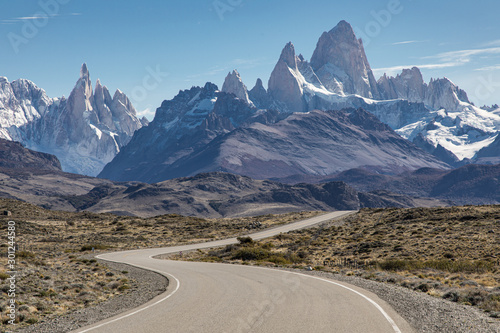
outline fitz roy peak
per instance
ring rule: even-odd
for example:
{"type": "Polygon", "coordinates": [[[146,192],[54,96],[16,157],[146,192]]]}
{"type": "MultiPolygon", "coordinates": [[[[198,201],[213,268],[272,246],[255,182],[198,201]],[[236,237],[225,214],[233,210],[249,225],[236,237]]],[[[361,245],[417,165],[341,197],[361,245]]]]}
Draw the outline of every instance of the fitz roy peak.
{"type": "Polygon", "coordinates": [[[329,90],[341,94],[356,94],[368,98],[379,99],[377,83],[368,62],[361,39],[357,39],[351,26],[346,21],[342,21],[334,28],[328,32],[324,32],[319,41],[311,59],[311,67],[324,85],[329,90]]]}
{"type": "MultiPolygon", "coordinates": [[[[447,78],[431,79],[429,83],[425,83],[419,68],[405,69],[395,77],[383,76],[376,82],[367,59],[361,40],[357,39],[351,26],[342,20],[336,27],[321,36],[310,62],[306,61],[301,55],[297,56],[292,43],[288,43],[284,48],[278,62],[271,75],[268,87],[269,100],[267,107],[285,112],[307,112],[315,109],[328,110],[348,107],[363,108],[371,112],[405,138],[434,154],[437,148],[451,158],[446,160],[464,163],[471,161],[479,161],[478,151],[490,145],[497,138],[500,127],[500,117],[498,113],[487,111],[474,106],[469,100],[467,94],[447,78]]],[[[500,163],[499,158],[488,159],[489,163],[500,163]]]]}
{"type": "Polygon", "coordinates": [[[59,159],[64,171],[94,176],[98,174],[107,163],[111,161],[124,145],[128,143],[137,129],[141,128],[144,124],[136,117],[136,111],[127,96],[118,89],[112,98],[108,90],[98,79],[93,90],[87,65],[83,63],[80,73],[80,77],[68,98],[49,98],[44,91],[28,80],[17,80],[11,83],[4,77],[0,82],[0,110],[1,120],[0,137],[9,140],[19,141],[27,148],[56,155],[59,159]]]}

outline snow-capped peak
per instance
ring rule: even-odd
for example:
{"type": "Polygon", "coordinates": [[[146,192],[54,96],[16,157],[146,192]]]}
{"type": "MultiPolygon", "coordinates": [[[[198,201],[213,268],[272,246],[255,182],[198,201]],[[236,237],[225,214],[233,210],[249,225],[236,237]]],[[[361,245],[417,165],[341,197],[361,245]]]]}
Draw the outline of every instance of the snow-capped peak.
{"type": "Polygon", "coordinates": [[[95,94],[92,88],[89,71],[85,62],[80,68],[80,76],[68,99],[62,98],[49,98],[44,91],[28,80],[20,79],[8,84],[6,77],[4,82],[0,82],[0,138],[19,141],[28,148],[56,155],[60,160],[64,171],[93,175],[97,175],[101,170],[131,138],[134,132],[142,126],[141,122],[135,115],[135,110],[126,96],[122,93],[115,94],[118,102],[113,103],[108,90],[97,79],[95,94]]]}

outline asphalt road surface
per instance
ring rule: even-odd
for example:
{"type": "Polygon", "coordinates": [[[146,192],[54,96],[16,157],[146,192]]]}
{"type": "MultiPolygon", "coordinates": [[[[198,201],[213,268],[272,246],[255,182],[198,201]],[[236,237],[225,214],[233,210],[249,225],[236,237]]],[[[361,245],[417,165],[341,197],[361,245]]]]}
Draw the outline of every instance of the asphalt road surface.
{"type": "MultiPolygon", "coordinates": [[[[128,264],[158,272],[170,279],[168,290],[142,306],[87,327],[74,331],[80,333],[90,332],[131,333],[147,332],[156,333],[213,333],[274,332],[324,332],[375,333],[412,332],[410,326],[387,304],[372,293],[348,284],[298,273],[250,266],[176,261],[153,259],[156,255],[238,243],[235,238],[220,241],[165,248],[125,251],[100,255],[100,259],[128,264]]],[[[251,234],[252,239],[261,239],[292,230],[307,227],[352,213],[348,210],[326,214],[310,219],[251,234]]]]}

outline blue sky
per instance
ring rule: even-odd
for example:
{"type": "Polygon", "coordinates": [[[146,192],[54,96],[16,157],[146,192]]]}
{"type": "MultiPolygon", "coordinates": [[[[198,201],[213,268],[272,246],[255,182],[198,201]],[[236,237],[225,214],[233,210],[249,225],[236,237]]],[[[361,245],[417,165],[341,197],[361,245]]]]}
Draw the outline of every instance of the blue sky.
{"type": "Polygon", "coordinates": [[[97,78],[113,92],[117,88],[125,92],[139,111],[151,119],[155,110],[164,99],[170,99],[181,90],[210,81],[221,87],[225,76],[232,69],[237,68],[246,84],[251,89],[259,76],[266,83],[284,45],[289,41],[293,42],[297,52],[310,59],[320,35],[344,19],[351,23],[359,37],[363,38],[368,59],[377,79],[384,71],[394,75],[404,67],[419,65],[426,79],[446,76],[467,91],[471,100],[479,105],[500,103],[500,2],[480,0],[474,1],[384,0],[341,1],[323,0],[312,1],[226,0],[154,0],[149,1],[77,0],[0,0],[0,76],[7,76],[10,81],[23,77],[32,80],[52,97],[68,96],[78,77],[81,64],[87,62],[93,84],[97,78]]]}

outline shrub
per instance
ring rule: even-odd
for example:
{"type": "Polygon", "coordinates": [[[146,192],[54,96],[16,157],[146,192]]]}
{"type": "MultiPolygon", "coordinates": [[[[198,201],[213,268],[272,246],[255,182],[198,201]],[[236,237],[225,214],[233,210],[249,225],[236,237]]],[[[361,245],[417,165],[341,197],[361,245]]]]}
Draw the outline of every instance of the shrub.
{"type": "Polygon", "coordinates": [[[460,295],[455,291],[451,291],[443,295],[443,298],[449,300],[453,302],[458,302],[460,299],[460,295]]]}
{"type": "Polygon", "coordinates": [[[422,284],[421,284],[416,288],[419,290],[423,292],[428,292],[430,289],[428,284],[424,283],[422,284]]]}
{"type": "Polygon", "coordinates": [[[242,248],[238,250],[233,254],[232,259],[249,260],[263,260],[270,257],[271,253],[271,252],[262,248],[258,247],[254,247],[254,248],[249,247],[247,248],[242,248]]]}
{"type": "Polygon", "coordinates": [[[417,260],[408,260],[389,259],[377,263],[381,270],[394,271],[429,269],[433,269],[441,271],[445,271],[451,273],[475,273],[480,274],[493,271],[495,268],[493,263],[488,261],[482,260],[471,261],[467,260],[460,260],[454,261],[446,259],[425,261],[417,260]]]}
{"type": "Polygon", "coordinates": [[[248,237],[237,237],[237,239],[241,245],[249,245],[254,243],[253,239],[251,237],[247,236],[248,237]]]}
{"type": "Polygon", "coordinates": [[[18,251],[17,253],[17,257],[20,258],[34,258],[35,256],[35,254],[31,252],[27,251],[18,251]]]}
{"type": "Polygon", "coordinates": [[[130,289],[130,286],[126,285],[121,285],[121,286],[117,288],[119,289],[117,290],[122,291],[130,289]]]}

